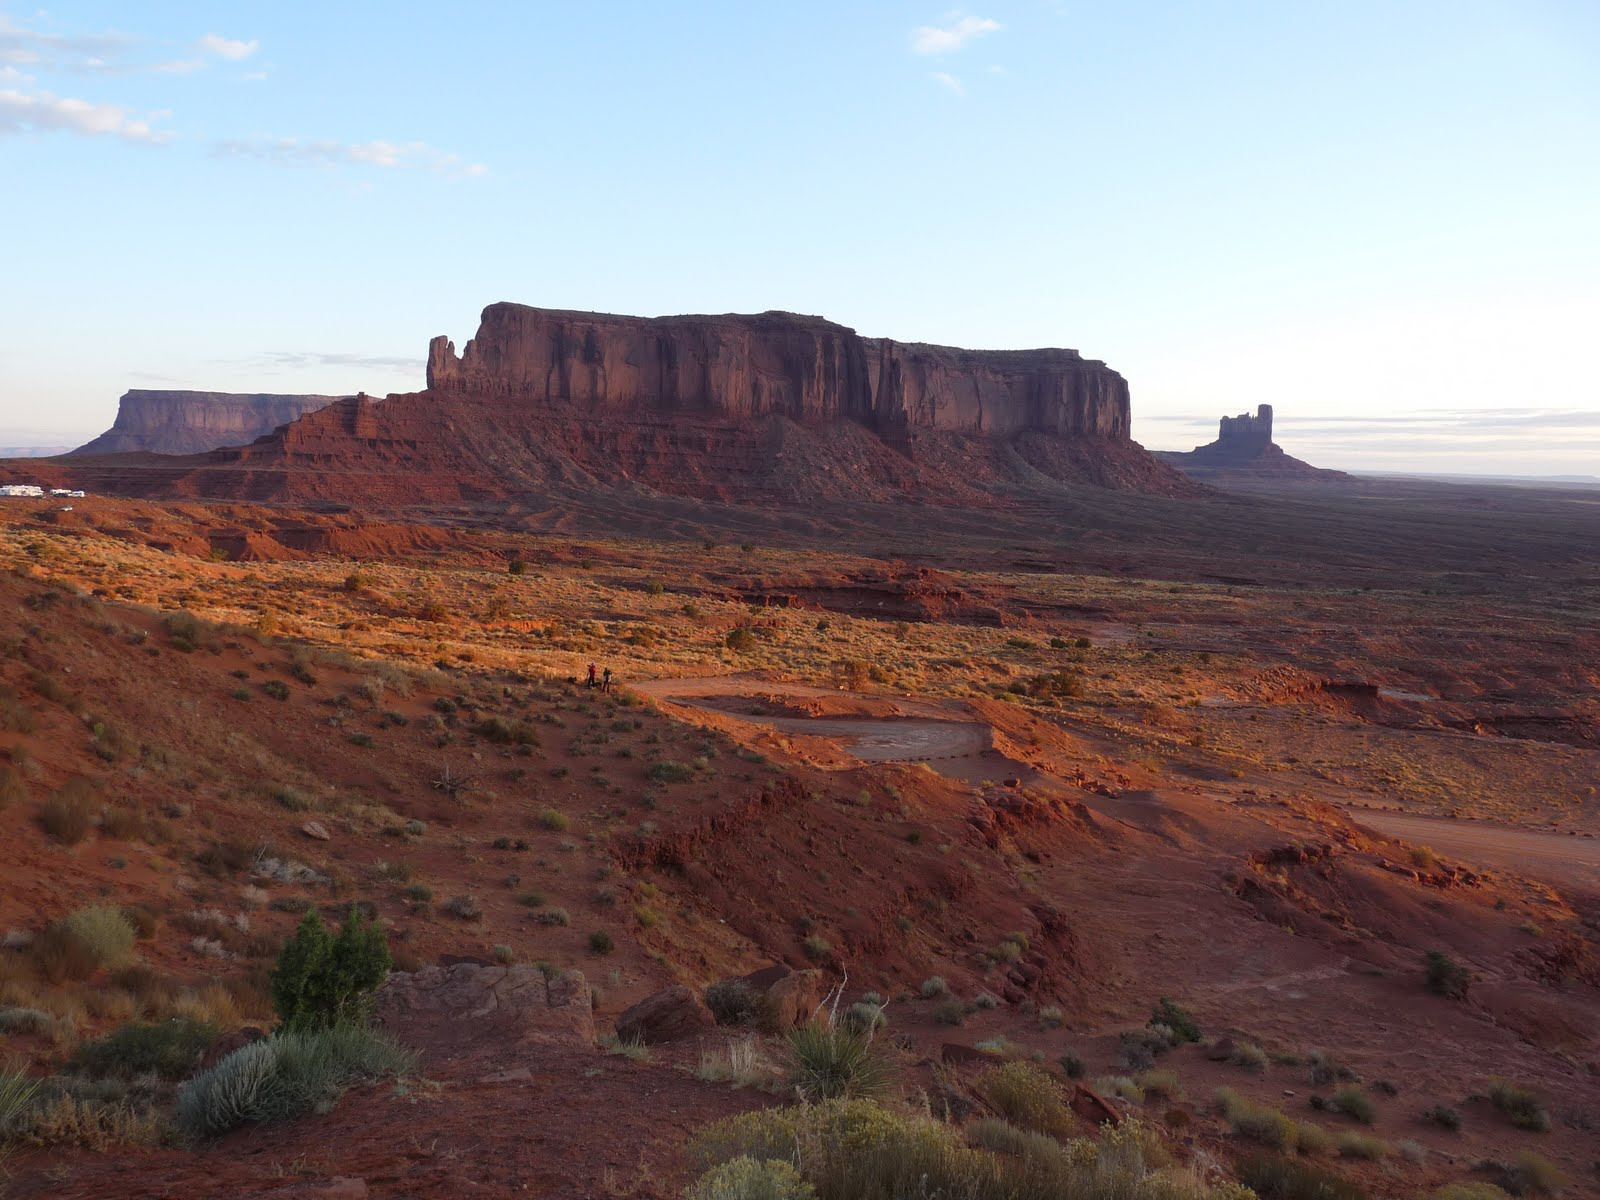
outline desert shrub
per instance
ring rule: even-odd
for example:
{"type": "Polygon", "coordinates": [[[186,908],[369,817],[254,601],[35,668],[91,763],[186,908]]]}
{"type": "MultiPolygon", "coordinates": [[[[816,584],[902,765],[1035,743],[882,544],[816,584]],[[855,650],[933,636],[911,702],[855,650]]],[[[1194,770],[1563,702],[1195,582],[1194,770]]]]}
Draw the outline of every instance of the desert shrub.
{"type": "Polygon", "coordinates": [[[860,1034],[872,1034],[888,1023],[881,1003],[864,1000],[853,1004],[846,1010],[841,1020],[847,1029],[860,1034]]]}
{"type": "Polygon", "coordinates": [[[1215,1095],[1217,1106],[1234,1134],[1285,1151],[1295,1150],[1298,1139],[1298,1127],[1296,1122],[1278,1109],[1251,1101],[1230,1088],[1221,1088],[1215,1095]]]}
{"type": "Polygon", "coordinates": [[[1228,1055],[1227,1061],[1231,1065],[1257,1072],[1264,1072],[1269,1064],[1269,1056],[1260,1046],[1249,1042],[1237,1042],[1228,1055]]]}
{"type": "Polygon", "coordinates": [[[537,732],[527,722],[521,721],[509,723],[498,717],[491,717],[472,725],[472,732],[495,744],[530,746],[537,745],[539,740],[537,732]]]}
{"type": "Polygon", "coordinates": [[[1152,1012],[1148,1025],[1153,1028],[1162,1027],[1171,1031],[1169,1041],[1173,1044],[1200,1042],[1202,1036],[1200,1028],[1189,1013],[1167,997],[1162,997],[1152,1012]]]}
{"type": "Polygon", "coordinates": [[[890,1069],[869,1035],[854,1032],[842,1026],[813,1022],[790,1031],[785,1038],[792,1084],[802,1096],[812,1101],[872,1097],[886,1089],[890,1082],[890,1069]]]}
{"type": "Polygon", "coordinates": [[[950,997],[936,1005],[933,1014],[935,1021],[941,1025],[958,1026],[964,1021],[966,1014],[966,1007],[960,1000],[954,997],[950,997]]]}
{"type": "Polygon", "coordinates": [[[14,804],[25,802],[29,796],[29,790],[23,776],[10,766],[0,768],[0,811],[14,804]]]}
{"type": "Polygon", "coordinates": [[[1321,1050],[1315,1050],[1310,1053],[1309,1058],[1311,1064],[1310,1079],[1312,1086],[1327,1086],[1339,1081],[1353,1081],[1358,1077],[1354,1071],[1321,1050]]]}
{"type": "Polygon", "coordinates": [[[747,1156],[740,1156],[713,1168],[701,1177],[687,1193],[687,1200],[809,1200],[816,1195],[815,1189],[804,1181],[789,1163],[774,1159],[763,1162],[747,1156]]]}
{"type": "Polygon", "coordinates": [[[706,987],[704,998],[706,1005],[719,1024],[740,1026],[756,1024],[758,1015],[758,994],[750,985],[740,979],[727,979],[706,987]]]}
{"type": "Polygon", "coordinates": [[[1152,1067],[1157,1057],[1170,1049],[1172,1044],[1169,1040],[1169,1031],[1162,1028],[1144,1028],[1122,1032],[1119,1037],[1119,1062],[1125,1070],[1138,1071],[1152,1067]]]}
{"type": "Polygon", "coordinates": [[[283,1032],[240,1049],[186,1084],[179,1093],[175,1116],[179,1128],[191,1138],[210,1138],[246,1123],[283,1120],[328,1108],[351,1083],[404,1075],[415,1068],[415,1056],[369,1030],[346,1026],[299,1032],[283,1032]]]}
{"type": "Polygon", "coordinates": [[[1492,1081],[1489,1095],[1493,1106],[1517,1129],[1536,1132],[1548,1132],[1551,1127],[1551,1119],[1547,1108],[1535,1093],[1509,1080],[1497,1078],[1492,1081]]]}
{"type": "Polygon", "coordinates": [[[831,1101],[815,1105],[760,1110],[731,1117],[703,1130],[689,1146],[690,1161],[710,1167],[741,1157],[796,1163],[803,1179],[815,1187],[818,1200],[906,1200],[935,1197],[950,1200],[1017,1200],[1022,1197],[1094,1200],[1243,1200],[1241,1190],[1226,1184],[1210,1187],[1193,1174],[1171,1170],[1169,1156],[1134,1121],[1105,1132],[1098,1143],[1080,1139],[1067,1145],[990,1120],[973,1126],[974,1145],[968,1145],[956,1128],[925,1116],[904,1115],[865,1101],[831,1101]]]}
{"type": "Polygon", "coordinates": [[[602,930],[591,932],[588,939],[589,947],[592,954],[599,955],[606,955],[612,953],[615,948],[614,938],[609,932],[602,930]]]}
{"type": "Polygon", "coordinates": [[[1391,1148],[1381,1138],[1351,1130],[1339,1134],[1336,1141],[1340,1157],[1364,1160],[1379,1160],[1388,1157],[1391,1148]]]}
{"type": "Polygon", "coordinates": [[[1463,1124],[1463,1118],[1458,1109],[1442,1104],[1436,1104],[1422,1113],[1422,1119],[1453,1132],[1459,1131],[1463,1124]]]}
{"type": "Polygon", "coordinates": [[[450,898],[443,906],[443,910],[450,915],[462,920],[473,921],[481,919],[482,915],[482,910],[475,898],[469,895],[458,895],[450,898]]]}
{"type": "Polygon", "coordinates": [[[1134,1082],[1144,1094],[1162,1099],[1173,1099],[1182,1093],[1178,1074],[1174,1071],[1166,1070],[1151,1070],[1141,1073],[1134,1082]]]}
{"type": "Polygon", "coordinates": [[[973,1088],[1012,1124],[1020,1128],[1054,1137],[1069,1137],[1076,1129],[1076,1123],[1062,1098],[1057,1084],[1044,1070],[1029,1062],[1018,1060],[985,1069],[973,1081],[973,1088]]]}
{"type": "Polygon", "coordinates": [[[86,979],[100,968],[120,965],[130,956],[135,938],[134,929],[118,908],[99,906],[78,910],[53,923],[34,940],[32,951],[35,965],[46,980],[55,984],[67,979],[86,979]]]}
{"type": "Polygon", "coordinates": [[[336,937],[329,933],[315,909],[306,912],[293,938],[284,945],[271,976],[272,1005],[286,1029],[303,1032],[365,1023],[373,992],[386,979],[392,964],[385,934],[353,906],[336,937]]]}
{"type": "Polygon", "coordinates": [[[931,976],[921,984],[921,993],[924,998],[932,998],[936,996],[945,995],[949,990],[946,982],[941,976],[931,976]]]}
{"type": "Polygon", "coordinates": [[[566,814],[549,807],[545,807],[539,812],[537,819],[540,826],[546,830],[556,832],[563,832],[569,830],[571,823],[570,819],[566,814]]]}
{"type": "Polygon", "coordinates": [[[1081,1056],[1075,1051],[1069,1049],[1060,1056],[1060,1063],[1067,1078],[1075,1080],[1083,1078],[1087,1073],[1087,1065],[1081,1056]]]}
{"type": "Polygon", "coordinates": [[[566,927],[570,925],[570,914],[564,907],[552,906],[544,909],[534,914],[535,921],[542,925],[566,927]]]}
{"type": "Polygon", "coordinates": [[[1566,1186],[1566,1179],[1560,1170],[1546,1158],[1532,1151],[1524,1151],[1518,1155],[1513,1164],[1507,1180],[1513,1193],[1520,1196],[1558,1196],[1566,1186]]]}
{"type": "Polygon", "coordinates": [[[173,1082],[184,1078],[221,1033],[220,1027],[203,1021],[177,1018],[159,1023],[125,1025],[111,1033],[81,1046],[71,1061],[71,1069],[93,1078],[114,1077],[128,1080],[150,1072],[173,1082]]]}
{"type": "Polygon", "coordinates": [[[688,782],[694,778],[694,768],[688,764],[672,760],[663,760],[652,765],[646,772],[646,777],[653,782],[670,783],[681,783],[688,782]]]}
{"type": "Polygon", "coordinates": [[[1102,1095],[1115,1095],[1133,1104],[1142,1105],[1145,1101],[1144,1090],[1129,1076],[1105,1076],[1094,1081],[1094,1089],[1102,1095]]]}
{"type": "Polygon", "coordinates": [[[1355,1183],[1327,1170],[1280,1156],[1258,1154],[1237,1164],[1238,1179],[1264,1200],[1366,1200],[1366,1193],[1355,1183]]]}
{"type": "Polygon", "coordinates": [[[99,1152],[126,1145],[153,1146],[168,1141],[170,1128],[165,1112],[129,1094],[128,1086],[118,1082],[96,1082],[64,1076],[42,1081],[28,1105],[13,1117],[8,1131],[12,1139],[23,1144],[54,1149],[74,1147],[99,1152]]]}
{"type": "Polygon", "coordinates": [[[261,691],[269,697],[281,701],[287,701],[290,696],[290,691],[287,685],[280,680],[267,680],[260,685],[261,691]]]}
{"type": "Polygon", "coordinates": [[[824,936],[820,934],[813,934],[806,937],[802,943],[802,948],[807,957],[813,961],[825,961],[832,953],[832,946],[830,941],[824,936]]]}
{"type": "Polygon", "coordinates": [[[27,1109],[39,1087],[38,1081],[29,1078],[20,1072],[0,1068],[0,1142],[4,1141],[4,1135],[11,1129],[16,1118],[27,1109]]]}
{"type": "Polygon", "coordinates": [[[1334,1136],[1322,1126],[1310,1121],[1297,1121],[1295,1142],[1297,1151],[1302,1155],[1315,1156],[1327,1153],[1335,1144],[1334,1136]]]}
{"type": "Polygon", "coordinates": [[[1367,1125],[1373,1124],[1377,1115],[1376,1103],[1357,1086],[1347,1085],[1336,1090],[1326,1102],[1326,1106],[1329,1111],[1338,1112],[1367,1125]]]}
{"type": "Polygon", "coordinates": [[[75,845],[83,841],[93,827],[95,812],[97,806],[95,788],[88,780],[80,777],[70,780],[42,805],[37,816],[38,824],[48,836],[65,845],[75,845]]]}
{"type": "Polygon", "coordinates": [[[1438,995],[1457,1000],[1465,999],[1470,988],[1471,974],[1469,969],[1457,963],[1441,950],[1429,950],[1425,957],[1425,977],[1428,990],[1438,995]]]}

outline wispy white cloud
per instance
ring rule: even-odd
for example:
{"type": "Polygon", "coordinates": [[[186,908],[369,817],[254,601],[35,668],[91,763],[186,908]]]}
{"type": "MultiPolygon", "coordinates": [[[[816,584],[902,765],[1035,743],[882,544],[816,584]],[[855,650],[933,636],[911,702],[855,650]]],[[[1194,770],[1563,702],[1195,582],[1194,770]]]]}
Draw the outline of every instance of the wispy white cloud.
{"type": "Polygon", "coordinates": [[[270,351],[251,361],[262,364],[291,369],[311,369],[333,367],[358,367],[377,371],[421,373],[425,366],[425,359],[413,356],[362,355],[353,353],[293,351],[270,351]]]}
{"type": "Polygon", "coordinates": [[[28,66],[98,72],[115,69],[119,60],[134,44],[134,38],[121,33],[62,34],[16,25],[0,14],[0,63],[28,66]]]}
{"type": "Polygon", "coordinates": [[[222,58],[234,61],[242,60],[251,56],[259,49],[259,42],[255,40],[230,39],[214,33],[208,33],[199,39],[199,47],[203,50],[222,58]]]}
{"type": "Polygon", "coordinates": [[[964,85],[960,79],[946,72],[934,72],[930,74],[934,80],[951,92],[958,95],[964,94],[964,85]]]}
{"type": "Polygon", "coordinates": [[[926,25],[915,28],[910,35],[911,50],[915,53],[925,55],[944,55],[959,51],[977,38],[999,31],[1003,26],[993,19],[970,16],[952,16],[944,25],[926,25]]]}
{"type": "Polygon", "coordinates": [[[79,99],[58,97],[48,92],[26,93],[13,89],[0,90],[0,135],[28,132],[66,132],[89,136],[108,136],[128,141],[158,144],[171,140],[175,135],[170,132],[154,130],[148,119],[136,117],[126,108],[112,104],[97,104],[79,99]]]}
{"type": "Polygon", "coordinates": [[[331,140],[257,136],[222,140],[213,143],[212,152],[219,157],[253,158],[288,166],[364,166],[388,169],[416,169],[444,175],[480,177],[488,173],[484,164],[467,162],[458,155],[443,151],[419,141],[401,143],[382,140],[354,143],[331,140]]]}
{"type": "Polygon", "coordinates": [[[188,74],[202,69],[209,65],[206,59],[200,58],[172,60],[156,64],[150,69],[156,73],[165,74],[188,74]]]}
{"type": "Polygon", "coordinates": [[[238,77],[241,82],[258,82],[265,81],[268,77],[268,73],[265,70],[248,72],[238,77]]]}

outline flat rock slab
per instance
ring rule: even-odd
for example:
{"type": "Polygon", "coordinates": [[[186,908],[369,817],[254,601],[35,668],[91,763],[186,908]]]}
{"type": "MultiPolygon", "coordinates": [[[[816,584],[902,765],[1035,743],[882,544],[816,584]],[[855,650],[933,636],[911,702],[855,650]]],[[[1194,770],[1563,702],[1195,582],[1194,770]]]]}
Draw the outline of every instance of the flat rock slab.
{"type": "Polygon", "coordinates": [[[414,973],[394,973],[378,995],[374,1007],[375,1020],[401,1040],[419,1046],[472,1041],[479,1037],[500,1038],[526,1044],[593,1044],[594,1032],[591,989],[580,972],[568,972],[548,977],[531,965],[487,966],[462,961],[448,967],[428,966],[414,973]]]}

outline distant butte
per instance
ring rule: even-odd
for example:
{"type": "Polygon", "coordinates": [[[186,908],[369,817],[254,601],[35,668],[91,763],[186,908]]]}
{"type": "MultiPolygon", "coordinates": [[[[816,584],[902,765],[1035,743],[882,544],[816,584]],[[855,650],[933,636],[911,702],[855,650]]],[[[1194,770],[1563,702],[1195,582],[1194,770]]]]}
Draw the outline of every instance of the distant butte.
{"type": "Polygon", "coordinates": [[[1318,468],[1285,453],[1273,440],[1273,407],[1262,403],[1253,416],[1248,413],[1220,419],[1218,439],[1188,452],[1157,451],[1155,456],[1196,480],[1219,481],[1228,479],[1335,482],[1353,479],[1343,472],[1318,468]]]}
{"type": "MultiPolygon", "coordinates": [[[[661,495],[741,504],[912,503],[986,507],[1010,505],[1020,496],[1075,485],[1170,495],[1193,495],[1200,489],[1132,440],[1128,383],[1114,370],[1071,349],[973,350],[869,338],[822,318],[785,313],[647,318],[542,309],[501,302],[484,309],[478,331],[458,355],[447,337],[432,339],[424,392],[337,400],[281,425],[252,443],[178,459],[133,455],[92,456],[104,438],[66,462],[81,485],[112,494],[345,503],[362,507],[509,502],[554,496],[582,502],[602,494],[661,495]]],[[[178,424],[189,428],[210,420],[209,409],[194,408],[178,424]]]]}
{"type": "Polygon", "coordinates": [[[244,445],[295,419],[325,407],[342,397],[327,395],[248,394],[196,391],[171,391],[131,389],[121,397],[117,416],[110,430],[70,453],[77,455],[91,455],[144,452],[165,455],[192,455],[224,447],[244,445]]]}

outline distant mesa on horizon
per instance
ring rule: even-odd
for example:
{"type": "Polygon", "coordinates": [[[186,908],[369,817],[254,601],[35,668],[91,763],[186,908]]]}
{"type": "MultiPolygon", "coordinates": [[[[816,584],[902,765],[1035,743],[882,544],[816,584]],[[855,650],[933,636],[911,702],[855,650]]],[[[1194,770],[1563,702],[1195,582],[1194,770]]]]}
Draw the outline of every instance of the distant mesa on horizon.
{"type": "Polygon", "coordinates": [[[1157,451],[1154,455],[1194,479],[1212,482],[1253,479],[1291,482],[1297,480],[1321,482],[1353,481],[1353,477],[1341,471],[1318,468],[1285,453],[1273,440],[1273,406],[1261,403],[1254,415],[1247,413],[1220,419],[1218,439],[1187,452],[1157,451]]]}
{"type": "Polygon", "coordinates": [[[319,410],[346,396],[130,389],[120,399],[117,417],[109,431],[67,453],[78,456],[129,453],[147,453],[176,456],[197,454],[231,446],[243,446],[300,417],[319,410]]]}

